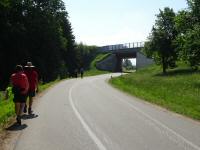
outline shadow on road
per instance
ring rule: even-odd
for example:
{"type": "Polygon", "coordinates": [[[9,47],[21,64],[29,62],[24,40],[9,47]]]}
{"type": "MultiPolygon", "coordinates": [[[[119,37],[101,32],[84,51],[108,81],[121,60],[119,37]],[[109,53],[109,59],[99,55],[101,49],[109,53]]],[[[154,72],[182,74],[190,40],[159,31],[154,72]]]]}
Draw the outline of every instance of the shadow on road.
{"type": "Polygon", "coordinates": [[[19,125],[16,123],[13,124],[7,128],[6,129],[6,130],[11,131],[17,131],[22,130],[28,127],[26,124],[19,125]]]}
{"type": "MultiPolygon", "coordinates": [[[[6,130],[11,131],[17,131],[22,130],[28,127],[26,124],[24,124],[20,125],[15,122],[16,123],[14,123],[7,128],[6,129],[6,130]]],[[[33,114],[29,115],[25,114],[23,115],[22,116],[23,121],[24,120],[36,118],[39,116],[35,114],[33,114]]]]}
{"type": "Polygon", "coordinates": [[[22,114],[22,119],[26,120],[29,119],[37,118],[39,116],[35,114],[29,114],[31,115],[24,114],[23,116],[22,114]]]}

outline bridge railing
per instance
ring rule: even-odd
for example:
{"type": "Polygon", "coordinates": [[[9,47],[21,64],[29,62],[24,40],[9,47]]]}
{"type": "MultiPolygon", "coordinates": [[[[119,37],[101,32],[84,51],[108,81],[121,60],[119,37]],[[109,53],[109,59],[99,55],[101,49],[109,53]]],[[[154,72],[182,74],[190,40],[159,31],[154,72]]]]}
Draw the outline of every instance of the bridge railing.
{"type": "Polygon", "coordinates": [[[146,42],[135,42],[133,43],[127,43],[123,44],[109,45],[104,46],[100,47],[100,50],[105,51],[110,51],[119,50],[133,48],[139,48],[144,47],[144,43],[146,42]]]}

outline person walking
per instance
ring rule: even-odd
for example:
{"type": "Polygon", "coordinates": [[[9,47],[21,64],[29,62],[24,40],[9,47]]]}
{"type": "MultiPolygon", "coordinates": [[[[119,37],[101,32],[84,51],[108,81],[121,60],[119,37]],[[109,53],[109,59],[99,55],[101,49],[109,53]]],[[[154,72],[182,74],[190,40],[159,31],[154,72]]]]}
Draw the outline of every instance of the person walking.
{"type": "MultiPolygon", "coordinates": [[[[33,101],[33,97],[35,97],[36,93],[36,92],[38,89],[38,74],[36,70],[35,71],[35,66],[32,65],[32,62],[27,62],[27,65],[25,67],[25,74],[27,75],[29,84],[29,88],[28,95],[29,99],[28,110],[28,114],[32,114],[33,113],[32,108],[33,101]]],[[[25,114],[27,111],[27,105],[25,105],[24,112],[25,114]]]]}
{"type": "Polygon", "coordinates": [[[14,95],[14,96],[13,100],[15,104],[15,112],[17,117],[16,118],[17,123],[20,125],[21,125],[21,117],[24,107],[27,97],[29,86],[28,78],[27,77],[25,73],[24,75],[23,68],[21,65],[17,65],[15,69],[16,73],[13,73],[11,76],[12,91],[14,95]]]}

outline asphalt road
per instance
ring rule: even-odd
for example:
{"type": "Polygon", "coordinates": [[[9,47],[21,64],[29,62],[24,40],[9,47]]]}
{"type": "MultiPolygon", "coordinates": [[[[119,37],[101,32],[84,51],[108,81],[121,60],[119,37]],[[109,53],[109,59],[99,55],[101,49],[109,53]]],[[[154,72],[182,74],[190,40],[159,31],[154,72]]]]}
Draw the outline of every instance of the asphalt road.
{"type": "Polygon", "coordinates": [[[31,119],[22,120],[28,126],[23,130],[22,130],[15,145],[15,150],[200,150],[200,123],[176,114],[123,93],[111,87],[107,82],[111,75],[111,74],[99,76],[67,80],[60,83],[55,86],[38,99],[34,110],[38,117],[31,119]]]}

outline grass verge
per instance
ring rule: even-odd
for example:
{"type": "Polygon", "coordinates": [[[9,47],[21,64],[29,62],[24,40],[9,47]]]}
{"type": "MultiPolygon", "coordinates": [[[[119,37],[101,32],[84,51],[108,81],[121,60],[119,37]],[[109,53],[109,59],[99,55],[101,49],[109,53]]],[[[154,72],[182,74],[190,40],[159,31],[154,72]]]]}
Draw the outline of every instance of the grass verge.
{"type": "Polygon", "coordinates": [[[188,68],[187,66],[183,65],[177,69],[173,69],[169,71],[167,75],[162,75],[160,67],[154,65],[154,66],[139,70],[137,72],[118,77],[114,78],[109,81],[113,86],[122,90],[130,94],[143,99],[150,102],[164,107],[170,110],[198,120],[200,120],[200,72],[195,72],[188,68]]]}
{"type": "MultiPolygon", "coordinates": [[[[13,95],[11,91],[11,89],[9,89],[8,99],[2,98],[4,97],[1,91],[0,94],[0,128],[5,125],[10,117],[14,116],[15,112],[14,111],[14,104],[12,100],[13,99],[13,95]]],[[[105,58],[109,56],[111,54],[100,54],[91,62],[90,69],[84,73],[84,76],[90,76],[102,74],[109,73],[108,71],[101,71],[96,69],[96,62],[100,61],[105,58]]],[[[60,81],[58,80],[45,84],[40,84],[39,87],[39,92],[41,92],[48,88],[54,84],[60,81]]]]}
{"type": "Polygon", "coordinates": [[[84,76],[91,76],[98,75],[102,74],[109,73],[109,71],[102,71],[97,69],[96,67],[96,63],[104,59],[110,55],[109,53],[105,54],[98,54],[95,59],[91,62],[90,66],[90,70],[85,71],[84,76]]]}
{"type": "MultiPolygon", "coordinates": [[[[14,116],[15,113],[14,108],[14,104],[12,100],[13,99],[13,95],[11,91],[11,87],[8,91],[9,92],[8,96],[9,95],[7,99],[3,98],[5,97],[3,96],[0,97],[1,98],[0,101],[0,128],[2,128],[8,121],[10,117],[14,116]]],[[[39,92],[41,92],[48,88],[54,84],[58,82],[59,82],[59,80],[55,80],[55,81],[45,84],[40,84],[39,87],[39,92]]],[[[2,96],[2,93],[1,94],[2,96]]]]}

